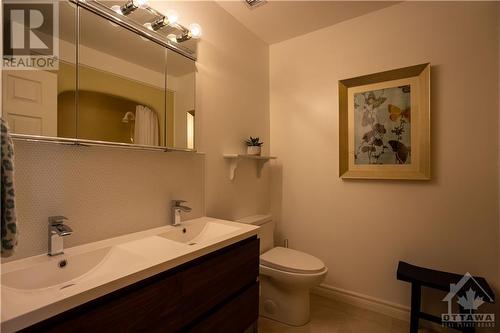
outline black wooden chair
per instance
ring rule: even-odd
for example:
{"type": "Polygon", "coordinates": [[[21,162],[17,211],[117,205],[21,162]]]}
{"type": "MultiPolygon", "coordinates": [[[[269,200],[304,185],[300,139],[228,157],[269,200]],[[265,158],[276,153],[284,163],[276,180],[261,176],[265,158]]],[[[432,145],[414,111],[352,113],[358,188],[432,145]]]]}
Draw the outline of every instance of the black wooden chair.
{"type": "MultiPolygon", "coordinates": [[[[427,287],[451,293],[450,288],[451,283],[457,285],[457,289],[464,287],[459,283],[463,283],[464,279],[463,275],[434,270],[416,266],[400,261],[398,265],[397,274],[397,279],[411,283],[411,303],[410,326],[410,333],[417,333],[420,319],[422,319],[437,323],[442,324],[442,318],[421,311],[421,287],[427,287]]],[[[476,286],[483,298],[483,302],[494,303],[494,294],[492,290],[485,279],[481,277],[466,276],[466,280],[471,280],[476,286]]],[[[456,325],[450,327],[463,332],[471,333],[475,332],[475,327],[467,327],[466,323],[456,323],[456,325]]],[[[459,309],[459,313],[464,314],[471,314],[474,310],[466,310],[460,304],[459,309]]],[[[455,290],[456,294],[460,294],[455,290]]]]}

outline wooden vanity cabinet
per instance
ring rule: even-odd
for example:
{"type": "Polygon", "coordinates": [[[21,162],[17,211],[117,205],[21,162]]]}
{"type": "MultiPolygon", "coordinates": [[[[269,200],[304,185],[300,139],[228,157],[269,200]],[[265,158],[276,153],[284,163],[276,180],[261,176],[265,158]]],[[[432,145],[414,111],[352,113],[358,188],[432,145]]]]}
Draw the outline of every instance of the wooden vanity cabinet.
{"type": "Polygon", "coordinates": [[[84,304],[24,329],[23,332],[108,332],[235,332],[242,332],[258,319],[259,288],[258,284],[259,262],[259,240],[254,236],[172,269],[148,278],[84,304]]]}

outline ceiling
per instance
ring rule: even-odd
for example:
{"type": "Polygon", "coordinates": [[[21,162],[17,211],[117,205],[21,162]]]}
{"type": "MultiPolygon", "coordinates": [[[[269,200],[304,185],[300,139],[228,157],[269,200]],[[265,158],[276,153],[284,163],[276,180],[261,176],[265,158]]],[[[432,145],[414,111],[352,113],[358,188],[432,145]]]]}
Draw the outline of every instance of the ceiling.
{"type": "Polygon", "coordinates": [[[247,7],[244,0],[233,1],[219,0],[215,0],[219,5],[261,39],[270,44],[279,42],[341,22],[346,20],[372,12],[397,3],[396,1],[292,1],[270,0],[265,4],[251,9],[247,7]]]}

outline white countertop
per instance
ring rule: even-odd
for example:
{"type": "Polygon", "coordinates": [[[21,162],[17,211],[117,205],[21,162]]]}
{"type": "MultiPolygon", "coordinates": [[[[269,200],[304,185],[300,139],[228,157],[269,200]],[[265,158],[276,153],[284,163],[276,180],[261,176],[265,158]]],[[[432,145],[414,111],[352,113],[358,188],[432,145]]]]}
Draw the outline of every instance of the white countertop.
{"type": "MultiPolygon", "coordinates": [[[[12,332],[26,327],[131,284],[175,267],[249,237],[257,235],[258,226],[256,226],[206,217],[183,222],[183,224],[204,223],[211,221],[230,226],[237,226],[236,231],[214,238],[207,242],[188,246],[158,236],[179,227],[165,226],[96,242],[65,249],[65,254],[51,257],[44,254],[10,262],[1,265],[2,275],[49,262],[58,263],[63,259],[67,259],[71,264],[71,257],[77,255],[111,247],[110,251],[106,255],[107,259],[85,274],[71,281],[71,285],[67,287],[69,281],[40,289],[18,289],[3,285],[1,289],[1,332],[12,332]]],[[[39,278],[34,275],[33,279],[39,278]]]]}

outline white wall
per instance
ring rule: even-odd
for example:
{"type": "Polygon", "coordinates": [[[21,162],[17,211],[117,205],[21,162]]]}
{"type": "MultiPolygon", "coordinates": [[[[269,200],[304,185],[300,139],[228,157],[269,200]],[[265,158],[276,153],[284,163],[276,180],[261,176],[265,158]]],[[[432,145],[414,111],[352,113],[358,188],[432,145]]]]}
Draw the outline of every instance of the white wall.
{"type": "Polygon", "coordinates": [[[199,43],[196,102],[196,147],[207,153],[205,157],[182,154],[134,151],[94,147],[90,148],[28,143],[16,143],[16,186],[20,244],[15,258],[46,252],[47,243],[47,216],[57,214],[67,215],[75,232],[66,242],[70,246],[167,224],[170,200],[174,198],[186,199],[195,210],[185,218],[203,215],[228,218],[268,211],[268,172],[266,168],[261,178],[257,179],[255,165],[243,164],[234,183],[228,180],[228,166],[222,157],[222,152],[243,150],[242,140],[249,135],[259,135],[268,143],[269,129],[268,46],[253,35],[215,3],[209,2],[170,3],[156,1],[153,6],[161,11],[170,8],[178,9],[181,23],[186,24],[196,21],[203,27],[203,36],[199,43]]]}
{"type": "Polygon", "coordinates": [[[291,247],[309,252],[324,260],[329,269],[325,284],[400,304],[409,305],[409,286],[396,280],[395,270],[399,260],[405,260],[415,264],[450,271],[471,273],[486,276],[493,285],[497,281],[498,251],[498,136],[498,43],[496,3],[436,2],[404,2],[354,19],[270,46],[271,152],[278,156],[280,165],[273,170],[273,211],[279,215],[278,240],[289,238],[291,247]],[[432,180],[427,182],[397,181],[344,181],[338,178],[338,80],[426,62],[432,63],[431,111],[432,115],[432,180]]]}

